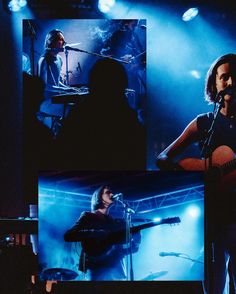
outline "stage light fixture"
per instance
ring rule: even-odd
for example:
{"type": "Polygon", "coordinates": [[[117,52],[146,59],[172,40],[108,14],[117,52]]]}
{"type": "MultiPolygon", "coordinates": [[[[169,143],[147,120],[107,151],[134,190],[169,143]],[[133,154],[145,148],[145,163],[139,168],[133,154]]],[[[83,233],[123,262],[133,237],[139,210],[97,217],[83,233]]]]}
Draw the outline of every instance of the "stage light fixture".
{"type": "Polygon", "coordinates": [[[161,220],[161,218],[160,217],[156,217],[152,220],[155,222],[160,222],[161,220]]]}
{"type": "Polygon", "coordinates": [[[201,79],[201,75],[199,71],[195,70],[191,70],[190,72],[191,76],[195,78],[196,79],[201,79]]]}
{"type": "Polygon", "coordinates": [[[99,0],[98,3],[98,9],[103,13],[108,13],[115,4],[115,0],[99,0]]]}
{"type": "Polygon", "coordinates": [[[190,21],[192,20],[198,15],[199,11],[197,7],[193,7],[195,8],[191,8],[184,12],[184,14],[182,16],[182,20],[188,22],[186,21],[190,21]]]}
{"type": "Polygon", "coordinates": [[[10,12],[17,12],[21,10],[21,9],[27,5],[27,1],[25,0],[13,0],[9,1],[9,2],[7,6],[10,12]]]}
{"type": "Polygon", "coordinates": [[[188,207],[187,211],[189,216],[193,217],[191,218],[196,218],[200,216],[200,209],[199,207],[195,205],[192,205],[188,207]]]}

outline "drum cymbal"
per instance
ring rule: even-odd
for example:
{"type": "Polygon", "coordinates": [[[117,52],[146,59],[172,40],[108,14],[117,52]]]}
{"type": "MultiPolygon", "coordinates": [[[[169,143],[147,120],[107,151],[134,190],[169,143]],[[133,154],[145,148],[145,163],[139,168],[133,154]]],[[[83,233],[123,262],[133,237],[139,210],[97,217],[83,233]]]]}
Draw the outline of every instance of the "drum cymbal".
{"type": "Polygon", "coordinates": [[[152,273],[150,274],[143,279],[141,280],[144,281],[149,281],[154,280],[162,276],[167,274],[169,272],[167,271],[158,271],[160,272],[152,273]]]}
{"type": "Polygon", "coordinates": [[[50,268],[43,270],[43,271],[41,275],[41,279],[46,280],[52,280],[57,281],[55,280],[62,281],[71,280],[75,279],[78,275],[77,273],[69,269],[61,268],[50,268]]]}

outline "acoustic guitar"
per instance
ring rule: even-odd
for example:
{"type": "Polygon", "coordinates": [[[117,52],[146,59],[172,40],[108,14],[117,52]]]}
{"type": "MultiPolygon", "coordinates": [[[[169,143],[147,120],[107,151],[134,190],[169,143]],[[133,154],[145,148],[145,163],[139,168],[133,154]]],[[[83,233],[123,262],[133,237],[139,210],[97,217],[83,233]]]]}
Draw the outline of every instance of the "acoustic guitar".
{"type": "Polygon", "coordinates": [[[235,154],[231,148],[225,145],[222,145],[214,150],[212,154],[211,161],[212,159],[212,164],[210,164],[210,158],[205,159],[189,158],[183,159],[178,162],[178,166],[183,170],[192,171],[207,171],[211,175],[217,177],[221,180],[221,184],[228,185],[231,187],[236,187],[236,158],[235,154]]]}

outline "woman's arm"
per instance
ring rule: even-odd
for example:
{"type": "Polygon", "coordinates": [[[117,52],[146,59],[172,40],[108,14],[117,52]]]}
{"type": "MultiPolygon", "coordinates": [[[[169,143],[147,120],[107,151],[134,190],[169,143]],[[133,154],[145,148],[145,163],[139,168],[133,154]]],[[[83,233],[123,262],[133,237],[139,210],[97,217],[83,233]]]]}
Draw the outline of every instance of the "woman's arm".
{"type": "Polygon", "coordinates": [[[156,163],[157,167],[158,167],[162,170],[173,170],[178,169],[178,165],[174,162],[174,160],[176,156],[181,154],[187,147],[198,140],[197,118],[190,122],[178,138],[172,143],[163,151],[158,155],[156,163]]]}
{"type": "Polygon", "coordinates": [[[108,237],[107,236],[109,232],[106,230],[93,228],[93,220],[89,214],[90,213],[84,212],[83,212],[78,220],[73,227],[66,231],[64,235],[64,240],[67,242],[78,242],[82,241],[86,239],[91,239],[95,238],[95,239],[108,237]]]}

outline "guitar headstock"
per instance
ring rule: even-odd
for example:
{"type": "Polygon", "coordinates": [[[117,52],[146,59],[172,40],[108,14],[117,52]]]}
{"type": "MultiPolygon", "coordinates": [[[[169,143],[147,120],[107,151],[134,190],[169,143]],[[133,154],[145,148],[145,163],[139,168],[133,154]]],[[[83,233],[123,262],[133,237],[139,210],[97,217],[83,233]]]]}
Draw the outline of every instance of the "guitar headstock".
{"type": "Polygon", "coordinates": [[[161,223],[164,224],[179,224],[181,221],[179,217],[169,217],[171,218],[166,218],[161,220],[161,223]]]}

